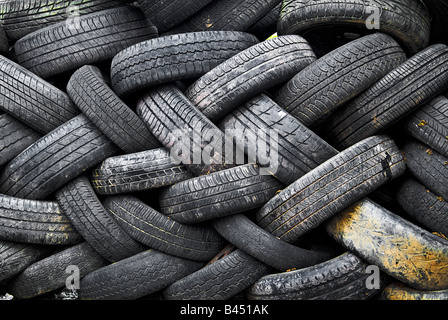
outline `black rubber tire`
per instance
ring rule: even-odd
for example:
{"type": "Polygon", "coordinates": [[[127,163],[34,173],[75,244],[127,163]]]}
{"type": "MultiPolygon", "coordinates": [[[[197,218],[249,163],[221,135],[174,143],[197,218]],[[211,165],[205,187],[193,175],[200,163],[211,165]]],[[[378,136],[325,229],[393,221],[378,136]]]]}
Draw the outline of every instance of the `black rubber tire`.
{"type": "Polygon", "coordinates": [[[164,188],[194,177],[193,173],[188,170],[183,164],[176,164],[175,160],[171,158],[168,150],[164,148],[158,148],[142,152],[111,157],[106,159],[99,165],[93,169],[91,179],[92,185],[96,193],[103,195],[111,195],[137,192],[164,188]]]}
{"type": "Polygon", "coordinates": [[[210,226],[190,226],[179,223],[165,216],[147,205],[135,197],[134,196],[109,196],[104,200],[103,205],[130,236],[149,247],[168,254],[182,258],[197,261],[208,261],[220,251],[224,245],[224,241],[220,235],[210,226]]]}
{"type": "Polygon", "coordinates": [[[277,25],[280,12],[282,4],[282,1],[281,1],[262,18],[256,22],[247,29],[247,32],[255,35],[261,41],[262,41],[276,34],[277,30],[277,25]]]}
{"type": "Polygon", "coordinates": [[[444,96],[438,96],[425,105],[415,111],[399,124],[409,134],[423,143],[426,144],[443,155],[448,157],[448,99],[444,96]]]}
{"type": "Polygon", "coordinates": [[[2,114],[0,117],[0,166],[4,165],[42,137],[42,135],[8,114],[2,114]]]}
{"type": "Polygon", "coordinates": [[[20,243],[4,241],[0,241],[0,260],[2,263],[2,267],[0,270],[0,284],[5,283],[16,276],[22,272],[30,265],[44,258],[45,254],[47,254],[49,250],[41,247],[42,246],[31,245],[20,243]]]}
{"type": "Polygon", "coordinates": [[[240,250],[236,250],[222,258],[183,278],[173,283],[163,291],[164,298],[168,300],[228,300],[243,291],[260,278],[268,273],[270,268],[261,262],[240,250]]]}
{"type": "Polygon", "coordinates": [[[0,96],[0,109],[16,118],[35,130],[40,133],[45,134],[55,129],[59,126],[68,121],[80,113],[67,94],[16,63],[4,57],[0,56],[0,85],[2,89],[2,93],[0,96]]]}
{"type": "Polygon", "coordinates": [[[3,25],[0,25],[0,55],[2,55],[6,57],[9,57],[10,49],[9,39],[7,37],[6,33],[5,33],[3,25]]]}
{"type": "Polygon", "coordinates": [[[152,86],[175,81],[197,79],[221,63],[238,53],[259,42],[256,37],[247,33],[228,31],[207,31],[159,37],[131,46],[117,54],[112,60],[111,71],[111,81],[114,91],[120,96],[126,96],[152,86]]]}
{"type": "Polygon", "coordinates": [[[129,236],[111,216],[97,197],[86,176],[80,176],[69,183],[56,192],[55,196],[67,217],[82,236],[101,256],[111,262],[115,262],[139,253],[147,249],[145,246],[139,243],[129,236]]]}
{"type": "Polygon", "coordinates": [[[448,300],[448,290],[424,291],[414,289],[406,286],[399,282],[395,282],[384,288],[381,294],[381,300],[388,300],[411,301],[416,301],[414,300],[423,301],[433,301],[437,300],[444,301],[448,300]]]}
{"type": "Polygon", "coordinates": [[[292,271],[266,275],[255,282],[247,291],[247,296],[249,300],[367,300],[371,299],[380,293],[387,283],[384,274],[380,273],[380,289],[368,289],[366,285],[366,281],[370,274],[366,272],[368,265],[366,262],[350,252],[347,252],[334,258],[312,266],[292,271]]]}
{"type": "Polygon", "coordinates": [[[226,146],[233,145],[231,140],[215,125],[196,108],[188,98],[183,94],[179,88],[172,84],[159,86],[148,89],[137,104],[137,112],[153,134],[164,146],[170,150],[170,154],[178,163],[182,163],[192,172],[197,176],[208,174],[235,166],[235,160],[231,164],[227,164],[225,152],[226,146]],[[209,155],[209,159],[204,157],[205,152],[209,155]],[[201,159],[196,159],[199,155],[201,159]]]}
{"type": "Polygon", "coordinates": [[[79,115],[48,134],[29,147],[8,163],[0,175],[0,192],[11,196],[26,199],[43,200],[65,184],[94,166],[117,152],[118,148],[106,137],[83,115],[79,115]]]}
{"type": "Polygon", "coordinates": [[[258,162],[263,164],[263,169],[268,171],[286,186],[291,184],[302,176],[338,153],[338,151],[295,118],[284,110],[266,95],[262,94],[249,101],[236,109],[223,118],[219,125],[220,129],[228,134],[234,130],[235,134],[235,142],[240,150],[246,150],[248,156],[256,155],[258,162]],[[270,163],[271,150],[276,153],[275,166],[270,163]],[[259,149],[261,144],[266,145],[267,151],[262,153],[259,149]],[[277,140],[271,147],[271,139],[277,140]],[[271,130],[275,133],[273,138],[271,130]],[[260,133],[266,133],[265,137],[260,133]]]}
{"type": "Polygon", "coordinates": [[[351,40],[346,33],[350,33],[360,36],[379,31],[388,34],[397,40],[411,56],[427,46],[429,42],[431,22],[429,13],[423,4],[418,0],[351,0],[342,2],[334,0],[316,0],[311,2],[303,0],[286,0],[283,4],[278,23],[278,34],[300,34],[311,41],[320,37],[322,42],[333,41],[333,48],[328,44],[330,50],[351,40]],[[367,24],[372,13],[368,7],[380,8],[379,22],[379,30],[369,30],[367,24]]]}
{"type": "Polygon", "coordinates": [[[368,194],[387,182],[403,174],[406,168],[401,152],[394,142],[387,136],[373,136],[345,150],[314,169],[289,186],[273,198],[256,213],[257,223],[264,229],[283,240],[290,243],[298,240],[301,236],[330,218],[337,213],[368,194]]]}
{"type": "Polygon", "coordinates": [[[38,201],[14,198],[6,195],[0,195],[0,239],[8,241],[31,244],[46,245],[69,245],[76,244],[82,241],[82,237],[67,218],[64,212],[57,202],[53,201],[38,201]]]}
{"type": "Polygon", "coordinates": [[[448,241],[423,229],[366,198],[346,209],[328,221],[325,226],[327,232],[338,243],[370,264],[378,266],[380,270],[411,287],[421,290],[442,290],[448,288],[448,274],[439,271],[448,264],[448,241]]]}
{"type": "Polygon", "coordinates": [[[422,0],[431,16],[431,23],[430,44],[447,43],[447,39],[446,35],[443,31],[448,21],[448,2],[445,0],[422,0]]]}
{"type": "Polygon", "coordinates": [[[0,18],[4,29],[9,39],[14,42],[34,31],[70,18],[70,14],[75,14],[70,12],[70,6],[78,9],[77,14],[82,15],[114,7],[123,3],[125,1],[109,0],[27,0],[26,2],[13,0],[5,0],[0,4],[1,12],[0,18]]]}
{"type": "Polygon", "coordinates": [[[412,222],[426,229],[431,232],[436,232],[444,235],[448,235],[448,204],[445,199],[435,194],[417,180],[411,177],[402,182],[397,191],[396,200],[406,214],[406,218],[412,222]]]}
{"type": "Polygon", "coordinates": [[[409,172],[434,193],[443,198],[448,200],[448,187],[446,182],[448,178],[448,157],[443,156],[426,145],[418,141],[410,140],[403,146],[402,150],[408,171],[409,172]]]}
{"type": "Polygon", "coordinates": [[[139,116],[121,100],[108,85],[107,80],[103,75],[98,67],[92,66],[83,66],[72,75],[67,86],[67,92],[75,104],[89,120],[97,126],[100,131],[116,144],[118,147],[126,153],[133,153],[152,149],[160,147],[160,143],[151,133],[139,116]]]}
{"type": "Polygon", "coordinates": [[[448,88],[448,46],[440,44],[428,47],[417,54],[392,71],[348,104],[340,108],[333,114],[329,123],[325,126],[330,140],[338,149],[344,149],[372,135],[383,133],[387,129],[440,94],[448,88]]]}
{"type": "Polygon", "coordinates": [[[168,34],[184,33],[211,30],[222,30],[245,31],[257,21],[263,17],[281,1],[279,0],[229,0],[225,1],[213,1],[181,24],[167,31],[168,34]]]}
{"type": "Polygon", "coordinates": [[[188,260],[173,256],[151,249],[97,270],[89,274],[82,279],[80,285],[81,289],[79,298],[82,300],[134,300],[162,290],[177,280],[194,272],[202,267],[203,263],[188,260]]]}
{"type": "Polygon", "coordinates": [[[160,34],[178,25],[189,18],[211,2],[213,0],[141,0],[137,0],[137,5],[141,8],[145,15],[157,28],[160,34]]]}
{"type": "Polygon", "coordinates": [[[66,281],[70,274],[66,273],[68,266],[75,266],[79,268],[79,276],[81,278],[97,269],[104,267],[108,263],[86,242],[81,243],[53,254],[44,259],[38,261],[29,266],[15,278],[8,283],[7,290],[17,299],[27,299],[35,297],[57,290],[66,286],[66,281]]]}
{"type": "Polygon", "coordinates": [[[379,33],[360,38],[338,48],[319,59],[301,71],[279,90],[275,99],[277,103],[303,123],[313,129],[319,126],[328,119],[335,110],[361,93],[405,61],[406,56],[395,40],[387,35],[379,33]]]}
{"type": "Polygon", "coordinates": [[[84,15],[79,17],[79,26],[75,28],[69,28],[66,21],[60,22],[38,30],[18,40],[15,45],[15,51],[18,63],[44,79],[55,77],[74,70],[84,65],[110,61],[120,51],[132,45],[158,36],[157,30],[146,18],[139,8],[131,6],[124,6],[84,15]]]}
{"type": "Polygon", "coordinates": [[[246,216],[242,214],[235,214],[222,218],[213,220],[212,225],[219,234],[237,248],[279,271],[284,271],[302,268],[314,265],[322,262],[329,258],[329,253],[320,252],[301,248],[295,245],[285,242],[281,240],[259,227],[246,216]]]}
{"type": "Polygon", "coordinates": [[[315,61],[316,57],[310,46],[302,37],[294,35],[287,35],[266,40],[249,48],[230,58],[207,73],[195,82],[186,90],[185,94],[207,118],[214,122],[218,121],[233,109],[266,90],[270,89],[289,80],[300,71],[315,61]]]}
{"type": "Polygon", "coordinates": [[[159,196],[160,209],[161,213],[174,220],[186,224],[193,224],[210,220],[258,208],[265,204],[268,201],[280,190],[285,188],[279,181],[270,175],[262,173],[260,167],[257,165],[248,164],[228,169],[180,182],[169,188],[162,191],[159,196]]]}

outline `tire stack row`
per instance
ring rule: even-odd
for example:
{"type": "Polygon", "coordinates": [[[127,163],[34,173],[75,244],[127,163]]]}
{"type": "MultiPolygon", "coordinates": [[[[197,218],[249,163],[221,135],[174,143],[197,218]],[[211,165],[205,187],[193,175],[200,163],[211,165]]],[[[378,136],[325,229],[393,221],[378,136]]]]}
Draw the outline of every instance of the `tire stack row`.
{"type": "Polygon", "coordinates": [[[283,0],[138,0],[71,0],[0,1],[0,283],[0,293],[19,299],[129,300],[136,299],[195,300],[264,299],[281,300],[447,299],[448,231],[448,98],[448,40],[440,33],[448,16],[448,2],[428,0],[283,0]],[[69,270],[78,270],[79,286],[68,286],[69,270]]]}

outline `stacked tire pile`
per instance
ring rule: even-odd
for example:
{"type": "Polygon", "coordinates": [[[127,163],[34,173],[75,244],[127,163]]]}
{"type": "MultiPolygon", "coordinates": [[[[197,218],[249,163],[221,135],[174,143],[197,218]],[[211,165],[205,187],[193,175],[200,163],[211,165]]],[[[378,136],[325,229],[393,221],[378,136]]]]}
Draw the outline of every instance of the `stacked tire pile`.
{"type": "Polygon", "coordinates": [[[448,98],[448,48],[443,33],[448,11],[448,2],[435,0],[140,0],[136,2],[121,0],[2,0],[1,5],[0,110],[0,293],[19,299],[167,299],[174,300],[273,299],[448,299],[448,204],[448,98]]]}

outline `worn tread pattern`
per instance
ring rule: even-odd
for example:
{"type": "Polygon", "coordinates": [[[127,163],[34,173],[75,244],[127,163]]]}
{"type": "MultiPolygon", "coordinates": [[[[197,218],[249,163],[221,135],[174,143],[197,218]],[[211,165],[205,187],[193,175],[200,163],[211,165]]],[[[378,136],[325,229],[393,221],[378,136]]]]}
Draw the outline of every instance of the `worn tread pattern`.
{"type": "Polygon", "coordinates": [[[151,249],[118,262],[97,270],[89,274],[82,279],[80,285],[80,300],[134,300],[162,290],[169,286],[172,283],[197,270],[202,267],[203,263],[188,260],[173,256],[151,249]]]}
{"type": "Polygon", "coordinates": [[[208,261],[220,251],[224,245],[224,241],[218,233],[210,226],[191,226],[182,224],[171,219],[150,207],[135,197],[126,195],[122,196],[110,196],[105,199],[103,203],[105,207],[130,236],[136,240],[150,247],[162,252],[179,257],[196,261],[208,261]]]}
{"type": "Polygon", "coordinates": [[[277,92],[275,101],[287,111],[293,115],[305,125],[315,129],[328,119],[333,112],[368,88],[388,73],[400,65],[406,60],[406,56],[396,41],[387,35],[379,33],[354,40],[338,48],[315,61],[296,75],[277,92]]]}
{"type": "Polygon", "coordinates": [[[332,216],[394,178],[404,173],[406,167],[401,153],[394,141],[387,136],[374,136],[361,142],[331,158],[305,175],[278,194],[259,210],[256,215],[257,223],[264,229],[283,240],[290,243],[296,241],[304,234],[327,220],[332,216]]]}
{"type": "Polygon", "coordinates": [[[162,191],[159,196],[160,212],[172,219],[185,224],[193,224],[214,219],[233,214],[258,208],[262,206],[284,187],[280,182],[270,175],[262,173],[262,169],[257,165],[248,164],[228,169],[180,182],[169,188],[162,191]]]}
{"type": "Polygon", "coordinates": [[[99,165],[93,169],[91,179],[92,185],[96,193],[103,195],[111,195],[137,192],[168,187],[180,182],[194,177],[193,173],[187,169],[184,165],[178,164],[170,155],[169,151],[163,147],[146,151],[107,158],[99,165]]]}
{"type": "Polygon", "coordinates": [[[72,75],[67,86],[67,92],[77,107],[111,140],[122,150],[126,153],[133,153],[152,149],[160,147],[160,143],[151,133],[139,116],[119,98],[108,85],[105,78],[98,67],[92,66],[83,66],[72,75]]]}
{"type": "Polygon", "coordinates": [[[185,94],[197,107],[202,113],[212,121],[216,122],[233,109],[266,90],[288,81],[300,71],[315,61],[316,57],[310,46],[302,37],[295,35],[287,35],[266,40],[247,49],[237,54],[211,70],[195,82],[186,90],[185,94]]]}
{"type": "Polygon", "coordinates": [[[340,149],[346,148],[369,136],[382,133],[403,118],[440,94],[448,88],[448,47],[442,44],[431,46],[418,53],[385,76],[351,102],[336,111],[327,125],[326,130],[330,141],[340,149]]]}
{"type": "Polygon", "coordinates": [[[139,43],[123,50],[113,58],[111,68],[111,83],[114,90],[119,96],[125,96],[152,86],[182,80],[197,79],[221,63],[238,53],[260,42],[255,36],[244,32],[222,31],[207,31],[164,36],[139,43]]]}
{"type": "Polygon", "coordinates": [[[40,139],[8,163],[1,173],[0,178],[0,193],[24,199],[42,200],[71,180],[117,152],[118,148],[93,125],[82,113],[40,139]]]}
{"type": "Polygon", "coordinates": [[[273,35],[277,33],[277,25],[280,12],[282,4],[282,1],[281,1],[262,18],[257,21],[246,30],[247,32],[255,35],[261,41],[267,39],[273,35]]]}
{"type": "Polygon", "coordinates": [[[71,27],[64,21],[38,30],[18,40],[15,45],[15,51],[19,64],[41,77],[46,78],[54,77],[73,70],[87,64],[92,64],[110,60],[122,50],[132,45],[158,36],[157,30],[146,18],[139,8],[131,6],[124,6],[80,16],[78,25],[71,27]]]}
{"type": "Polygon", "coordinates": [[[118,224],[111,216],[97,197],[86,176],[80,176],[69,183],[56,192],[55,196],[59,204],[63,209],[67,217],[82,236],[101,256],[111,262],[115,262],[129,257],[144,251],[146,247],[132,239],[118,224]]]}

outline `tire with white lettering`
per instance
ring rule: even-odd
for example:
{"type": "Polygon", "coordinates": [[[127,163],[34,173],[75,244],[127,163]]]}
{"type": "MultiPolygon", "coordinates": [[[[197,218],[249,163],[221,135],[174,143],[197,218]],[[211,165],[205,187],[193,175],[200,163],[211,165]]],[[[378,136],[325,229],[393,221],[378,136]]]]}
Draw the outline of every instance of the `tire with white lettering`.
{"type": "Polygon", "coordinates": [[[170,156],[170,152],[164,148],[159,148],[151,150],[107,158],[99,165],[93,169],[91,179],[92,185],[96,193],[103,195],[109,195],[131,193],[168,187],[180,182],[194,177],[193,173],[188,170],[186,166],[179,164],[170,156]]]}
{"type": "Polygon", "coordinates": [[[121,6],[81,16],[76,26],[71,26],[64,21],[45,27],[25,36],[16,42],[15,51],[18,63],[44,79],[55,77],[74,70],[84,65],[110,61],[120,51],[132,45],[158,36],[157,30],[146,18],[139,8],[131,6],[121,6]]]}
{"type": "Polygon", "coordinates": [[[375,287],[369,287],[370,282],[368,278],[372,276],[369,268],[369,264],[350,252],[347,252],[332,259],[309,267],[291,271],[267,275],[259,279],[248,289],[247,293],[248,299],[253,300],[368,300],[380,293],[387,283],[385,274],[378,270],[378,279],[373,280],[375,287]]]}
{"type": "Polygon", "coordinates": [[[315,61],[316,57],[310,46],[302,37],[295,35],[287,35],[266,40],[239,53],[214,68],[197,80],[186,90],[185,94],[208,119],[215,123],[233,109],[266,90],[288,81],[300,71],[315,61]]]}
{"type": "Polygon", "coordinates": [[[300,178],[282,191],[262,207],[256,214],[257,223],[264,229],[283,240],[290,243],[298,240],[301,236],[322,223],[351,204],[372,192],[387,182],[403,174],[406,168],[401,152],[393,140],[386,136],[374,136],[359,143],[331,158],[300,178]]]}
{"type": "Polygon", "coordinates": [[[150,249],[115,263],[106,266],[90,273],[81,280],[79,296],[80,300],[134,300],[162,290],[178,280],[194,272],[203,266],[203,263],[187,260],[150,249]]]}
{"type": "Polygon", "coordinates": [[[78,280],[97,269],[101,268],[108,264],[86,241],[79,244],[55,253],[30,265],[22,272],[8,283],[7,289],[16,299],[28,299],[42,295],[64,287],[71,273],[74,278],[79,276],[78,280]]]}
{"type": "Polygon", "coordinates": [[[206,225],[185,225],[171,219],[150,207],[136,197],[126,195],[110,196],[103,201],[104,206],[123,229],[133,238],[137,241],[159,251],[186,259],[197,261],[207,261],[217,254],[221,250],[225,243],[223,238],[210,226],[206,225]]]}
{"type": "Polygon", "coordinates": [[[127,48],[120,52],[113,58],[111,68],[111,82],[113,90],[120,96],[128,96],[132,93],[139,92],[146,88],[161,84],[184,80],[195,80],[234,55],[260,42],[255,36],[244,32],[224,31],[204,31],[175,35],[163,36],[136,44],[127,48]]]}
{"type": "Polygon", "coordinates": [[[327,52],[356,38],[377,31],[388,34],[397,40],[410,55],[417,53],[428,45],[430,37],[431,20],[429,13],[423,3],[417,0],[351,0],[342,2],[334,0],[317,0],[313,1],[303,0],[288,0],[283,3],[278,24],[278,34],[301,34],[311,42],[316,41],[316,47],[322,45],[328,48],[327,52]]]}
{"type": "Polygon", "coordinates": [[[81,114],[57,128],[37,141],[8,163],[0,175],[0,192],[11,196],[26,199],[43,200],[68,182],[117,152],[118,148],[91,123],[85,116],[81,114]]]}
{"type": "Polygon", "coordinates": [[[270,268],[261,262],[240,250],[234,250],[234,251],[197,271],[188,275],[172,284],[163,291],[164,297],[169,300],[227,300],[246,289],[257,280],[268,273],[270,268]]]}
{"type": "Polygon", "coordinates": [[[180,182],[162,191],[159,197],[160,207],[161,213],[172,219],[181,223],[189,224],[193,224],[210,220],[258,208],[268,201],[280,190],[285,188],[279,181],[267,173],[263,173],[263,169],[256,165],[248,164],[197,177],[180,182]]]}
{"type": "Polygon", "coordinates": [[[316,128],[323,124],[337,109],[367,89],[405,61],[407,57],[396,41],[386,34],[378,33],[354,40],[340,47],[320,58],[298,73],[277,92],[275,101],[299,120],[305,125],[311,128],[316,128]]]}

